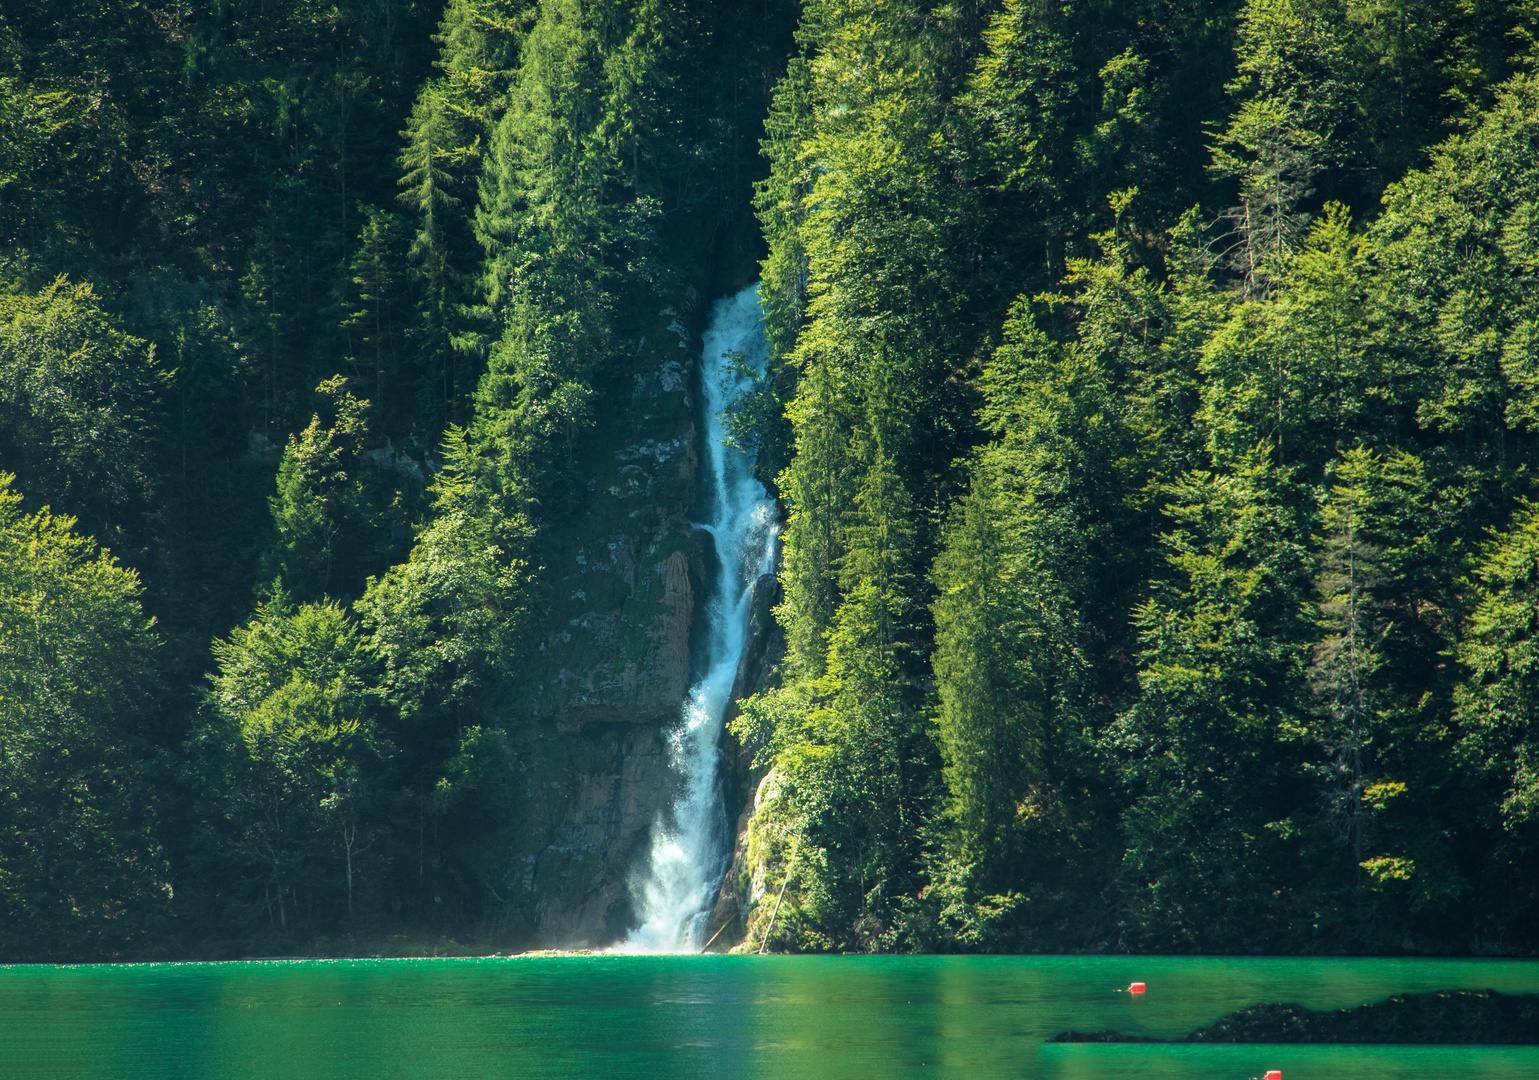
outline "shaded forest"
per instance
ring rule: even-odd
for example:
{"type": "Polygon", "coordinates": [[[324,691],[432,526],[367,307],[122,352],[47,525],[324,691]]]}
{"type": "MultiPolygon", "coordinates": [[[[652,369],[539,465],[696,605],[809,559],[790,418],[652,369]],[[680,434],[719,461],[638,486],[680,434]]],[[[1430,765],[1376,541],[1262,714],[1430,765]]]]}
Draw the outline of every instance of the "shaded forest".
{"type": "Polygon", "coordinates": [[[764,776],[746,845],[780,911],[748,914],[749,942],[789,951],[1533,952],[1539,875],[1539,6],[1490,0],[999,0],[763,0],[71,1],[0,9],[0,955],[29,959],[233,954],[501,941],[494,836],[509,814],[509,741],[552,597],[551,538],[580,519],[585,487],[575,463],[650,319],[687,288],[722,294],[759,278],[772,358],[730,420],[785,510],[777,660],[731,727],[764,776]]]}

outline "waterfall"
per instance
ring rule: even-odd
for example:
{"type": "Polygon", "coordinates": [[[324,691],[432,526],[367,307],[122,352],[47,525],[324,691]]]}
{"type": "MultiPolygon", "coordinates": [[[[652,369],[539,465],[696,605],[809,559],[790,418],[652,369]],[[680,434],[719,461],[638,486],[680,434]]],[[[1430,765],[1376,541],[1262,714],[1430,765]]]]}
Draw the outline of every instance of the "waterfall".
{"type": "Polygon", "coordinates": [[[709,628],[705,672],[687,694],[677,727],[670,733],[670,759],[682,783],[672,808],[655,824],[649,863],[632,886],[642,921],[621,947],[622,951],[652,953],[700,950],[711,905],[726,871],[730,853],[728,826],[718,787],[720,734],[746,640],[753,586],[760,576],[773,571],[775,536],[778,528],[774,503],[752,472],[752,459],[728,444],[723,413],[750,385],[741,365],[761,371],[768,352],[755,285],[715,302],[703,337],[701,367],[707,433],[705,478],[710,521],[697,525],[712,535],[717,556],[717,576],[705,613],[709,628]]]}

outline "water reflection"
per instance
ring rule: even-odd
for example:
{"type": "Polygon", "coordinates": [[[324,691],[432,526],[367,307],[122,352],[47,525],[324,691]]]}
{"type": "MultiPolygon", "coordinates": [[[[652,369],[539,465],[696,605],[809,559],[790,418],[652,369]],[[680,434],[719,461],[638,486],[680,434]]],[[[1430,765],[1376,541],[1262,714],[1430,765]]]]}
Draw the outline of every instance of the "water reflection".
{"type": "Polygon", "coordinates": [[[1531,1048],[1042,1045],[1057,1030],[1114,1028],[1169,1038],[1247,1005],[1284,999],[1317,1008],[1355,1006],[1400,993],[1463,988],[1539,993],[1539,963],[1528,961],[1445,961],[1040,957],[1036,958],[598,957],[0,969],[0,1078],[344,1078],[721,1078],[994,1077],[1104,1080],[1190,1077],[1241,1080],[1280,1067],[1288,1080],[1336,1077],[1528,1078],[1539,1076],[1539,1050],[1531,1048]],[[1149,984],[1141,998],[1116,991],[1136,978],[1149,984]]]}

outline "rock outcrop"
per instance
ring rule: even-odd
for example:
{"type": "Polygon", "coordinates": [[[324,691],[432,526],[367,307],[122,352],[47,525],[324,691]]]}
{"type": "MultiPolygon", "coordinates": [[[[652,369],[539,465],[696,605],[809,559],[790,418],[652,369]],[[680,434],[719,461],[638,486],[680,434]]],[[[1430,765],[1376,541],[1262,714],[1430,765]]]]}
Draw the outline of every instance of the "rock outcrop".
{"type": "Polygon", "coordinates": [[[1235,1012],[1178,1040],[1163,1040],[1111,1031],[1059,1033],[1050,1042],[1143,1043],[1173,1041],[1189,1043],[1364,1044],[1539,1044],[1539,994],[1510,995],[1491,990],[1461,990],[1393,996],[1381,1002],[1345,1009],[1312,1010],[1293,1003],[1257,1005],[1235,1012]]]}
{"type": "MultiPolygon", "coordinates": [[[[736,814],[732,860],[721,886],[708,923],[707,934],[714,942],[713,951],[724,951],[745,939],[749,911],[755,898],[750,895],[749,828],[766,770],[753,764],[760,746],[743,744],[727,729],[722,736],[723,771],[722,782],[725,805],[736,814]]],[[[781,598],[781,587],[775,574],[761,575],[753,587],[747,639],[735,678],[731,701],[726,714],[727,725],[738,715],[738,703],[760,689],[766,675],[777,667],[784,652],[784,641],[772,611],[781,598]]]]}
{"type": "Polygon", "coordinates": [[[540,641],[504,717],[513,758],[503,879],[494,890],[506,913],[494,931],[511,945],[589,947],[606,945],[625,935],[633,918],[627,884],[647,849],[651,827],[674,796],[676,780],[669,767],[667,737],[691,682],[691,643],[703,569],[690,522],[697,496],[698,445],[691,340],[674,311],[663,312],[667,328],[640,342],[630,369],[599,390],[593,407],[598,421],[584,434],[572,475],[584,478],[577,511],[552,524],[539,538],[546,606],[539,615],[540,641]]]}

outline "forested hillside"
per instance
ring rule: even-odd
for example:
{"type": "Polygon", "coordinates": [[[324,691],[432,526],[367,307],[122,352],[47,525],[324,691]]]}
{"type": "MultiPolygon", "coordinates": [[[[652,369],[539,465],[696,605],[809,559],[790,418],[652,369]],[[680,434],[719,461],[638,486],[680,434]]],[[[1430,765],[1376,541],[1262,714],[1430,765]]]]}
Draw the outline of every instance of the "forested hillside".
{"type": "Polygon", "coordinates": [[[0,814],[0,950],[13,958],[283,951],[329,937],[341,949],[519,934],[506,917],[508,825],[531,763],[515,761],[522,702],[559,602],[547,565],[581,527],[582,462],[606,388],[631,379],[642,345],[699,327],[678,298],[752,282],[760,252],[751,206],[763,117],[796,21],[789,4],[487,0],[148,4],[111,1],[7,5],[0,16],[0,465],[7,474],[0,567],[0,726],[8,797],[0,814]]]}
{"type": "Polygon", "coordinates": [[[710,300],[759,280],[772,358],[730,420],[785,512],[774,660],[731,728],[762,780],[727,890],[744,898],[747,945],[794,950],[1087,950],[1532,953],[1539,939],[1539,7],[1530,2],[1401,0],[802,0],[62,0],[0,8],[0,958],[45,959],[526,946],[568,905],[583,932],[622,936],[631,910],[604,892],[654,806],[624,794],[635,760],[654,762],[689,669],[695,404],[686,369],[710,300]],[[593,794],[608,769],[630,824],[614,827],[593,794]],[[602,856],[570,840],[578,826],[625,842],[602,856]]]}
{"type": "Polygon", "coordinates": [[[1535,945],[1536,809],[1532,636],[1535,632],[1534,392],[1539,123],[1530,16],[1522,5],[1286,0],[1180,4],[863,4],[808,2],[800,40],[766,128],[773,171],[757,201],[769,242],[764,294],[779,363],[763,387],[764,465],[786,499],[783,685],[750,701],[736,727],[776,769],[751,842],[795,883],[773,933],[781,948],[1526,951],[1535,945]]]}

